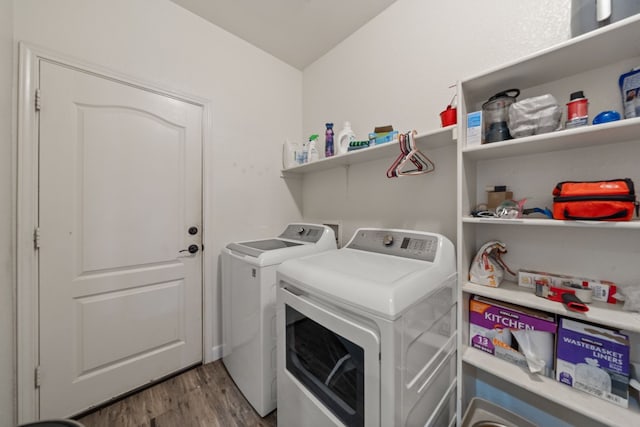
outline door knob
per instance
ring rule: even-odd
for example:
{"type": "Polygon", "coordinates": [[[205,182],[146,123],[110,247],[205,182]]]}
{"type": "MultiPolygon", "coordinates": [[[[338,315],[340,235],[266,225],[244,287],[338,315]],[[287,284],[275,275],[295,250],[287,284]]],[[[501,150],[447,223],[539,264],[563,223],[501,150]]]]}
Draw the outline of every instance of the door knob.
{"type": "Polygon", "coordinates": [[[199,246],[195,244],[191,244],[187,249],[184,249],[179,251],[180,253],[185,252],[189,252],[190,254],[194,254],[198,252],[199,250],[199,246]]]}

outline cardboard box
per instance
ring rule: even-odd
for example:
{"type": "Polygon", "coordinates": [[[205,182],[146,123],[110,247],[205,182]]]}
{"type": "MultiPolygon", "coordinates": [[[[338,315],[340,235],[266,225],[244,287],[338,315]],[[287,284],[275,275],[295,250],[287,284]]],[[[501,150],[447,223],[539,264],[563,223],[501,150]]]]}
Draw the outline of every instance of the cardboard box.
{"type": "Polygon", "coordinates": [[[540,374],[553,378],[554,350],[557,324],[554,316],[547,313],[523,307],[478,296],[474,296],[470,301],[469,310],[469,322],[470,326],[469,337],[471,346],[529,370],[528,364],[524,354],[524,347],[531,343],[531,352],[539,359],[545,362],[540,374]],[[520,342],[513,331],[522,331],[527,337],[520,342]]]}
{"type": "Polygon", "coordinates": [[[390,131],[392,132],[372,133],[368,133],[369,141],[369,145],[377,145],[398,140],[399,131],[390,131]]]}
{"type": "Polygon", "coordinates": [[[468,113],[467,116],[466,143],[467,146],[481,145],[482,139],[482,111],[475,111],[477,112],[468,113]]]}
{"type": "Polygon", "coordinates": [[[566,318],[561,318],[558,333],[556,370],[556,379],[560,382],[593,395],[622,407],[628,407],[628,396],[630,361],[628,337],[619,331],[566,318]]]}
{"type": "Polygon", "coordinates": [[[504,191],[502,192],[487,192],[487,205],[488,209],[492,210],[498,207],[503,201],[508,200],[513,200],[513,193],[510,191],[504,191]]]}
{"type": "Polygon", "coordinates": [[[577,285],[592,290],[592,300],[607,302],[616,305],[617,301],[613,296],[617,289],[616,285],[612,282],[603,280],[592,279],[560,274],[521,269],[518,273],[518,285],[526,288],[535,289],[535,285],[536,281],[544,281],[550,285],[555,286],[566,286],[573,287],[577,285]]]}

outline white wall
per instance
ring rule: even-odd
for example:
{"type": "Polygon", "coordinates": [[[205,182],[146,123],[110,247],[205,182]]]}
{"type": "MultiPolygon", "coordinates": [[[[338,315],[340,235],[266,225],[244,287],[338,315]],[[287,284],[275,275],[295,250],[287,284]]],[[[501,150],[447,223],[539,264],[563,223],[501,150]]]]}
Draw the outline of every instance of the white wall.
{"type": "Polygon", "coordinates": [[[13,167],[12,156],[12,101],[14,93],[12,88],[13,78],[13,9],[12,0],[0,0],[0,204],[2,208],[0,212],[0,426],[14,426],[14,378],[13,374],[14,358],[14,306],[13,302],[14,288],[14,274],[12,250],[13,240],[12,225],[13,217],[11,213],[13,205],[12,196],[12,171],[13,167]]]}
{"type": "MultiPolygon", "coordinates": [[[[375,126],[391,124],[399,131],[414,129],[423,132],[440,126],[439,114],[446,106],[455,92],[447,87],[459,80],[567,39],[570,35],[570,0],[467,0],[445,1],[399,0],[327,54],[304,70],[303,130],[305,135],[316,133],[323,134],[325,121],[333,121],[339,132],[345,119],[350,121],[358,139],[365,139],[375,126]]],[[[417,228],[442,232],[455,242],[455,146],[451,146],[425,152],[436,164],[436,173],[421,176],[386,179],[385,172],[393,159],[384,160],[353,166],[347,171],[339,169],[311,174],[305,177],[303,202],[305,219],[314,220],[335,219],[343,222],[343,237],[347,239],[358,225],[417,228]],[[330,195],[340,202],[336,205],[327,206],[325,197],[330,195]]]]}
{"type": "MultiPolygon", "coordinates": [[[[219,290],[217,266],[219,249],[229,241],[274,235],[287,222],[300,218],[300,181],[280,179],[280,145],[286,136],[293,140],[312,133],[322,133],[325,121],[334,121],[338,131],[344,120],[350,120],[357,135],[363,138],[376,125],[393,124],[396,129],[425,131],[439,126],[439,114],[454,92],[446,87],[461,78],[569,37],[569,0],[463,0],[444,2],[400,0],[317,62],[302,73],[165,0],[55,0],[0,0],[0,129],[2,133],[0,195],[3,206],[11,207],[11,168],[12,26],[15,39],[31,43],[165,87],[212,100],[213,116],[213,149],[208,160],[213,173],[210,195],[213,213],[207,220],[216,244],[205,251],[205,261],[214,265],[211,306],[216,307],[219,290]]],[[[310,175],[304,178],[304,216],[310,220],[341,220],[346,239],[359,224],[439,230],[455,240],[455,151],[453,146],[426,152],[437,163],[435,174],[390,180],[383,176],[390,159],[310,175]]],[[[12,238],[10,208],[0,214],[0,427],[13,425],[12,327],[13,261],[9,251],[12,238]]],[[[219,344],[219,316],[215,315],[212,335],[207,338],[210,348],[219,344]]]]}
{"type": "MultiPolygon", "coordinates": [[[[280,232],[285,223],[300,219],[301,213],[296,195],[300,187],[297,183],[288,183],[280,178],[282,141],[286,138],[297,139],[302,133],[302,73],[247,43],[166,0],[57,0],[17,0],[13,2],[15,41],[23,41],[173,90],[211,100],[213,124],[211,156],[206,160],[211,171],[208,196],[212,213],[205,219],[208,233],[213,233],[214,245],[204,251],[204,263],[214,266],[211,280],[205,285],[212,298],[205,304],[217,311],[219,295],[218,256],[222,247],[231,241],[270,236],[280,232]]],[[[210,356],[220,343],[220,315],[216,312],[208,314],[213,325],[211,334],[204,338],[210,356]]],[[[9,106],[4,85],[9,68],[2,60],[0,106],[2,112],[9,106]]],[[[7,180],[3,175],[0,189],[3,205],[10,199],[7,180]]],[[[12,47],[4,39],[6,15],[2,9],[2,54],[12,47]]],[[[1,357],[0,362],[0,379],[4,380],[11,358],[1,357]]],[[[1,409],[9,406],[5,398],[5,381],[1,381],[1,409]]],[[[0,349],[6,350],[5,327],[6,322],[2,322],[0,349]]],[[[2,304],[0,316],[10,318],[4,308],[5,290],[1,289],[2,304]]],[[[7,158],[3,144],[0,158],[9,165],[7,158]]],[[[4,233],[7,221],[3,214],[0,230],[4,233]]],[[[2,113],[0,120],[8,125],[10,120],[2,113]]],[[[4,245],[1,249],[4,262],[4,245]]]]}

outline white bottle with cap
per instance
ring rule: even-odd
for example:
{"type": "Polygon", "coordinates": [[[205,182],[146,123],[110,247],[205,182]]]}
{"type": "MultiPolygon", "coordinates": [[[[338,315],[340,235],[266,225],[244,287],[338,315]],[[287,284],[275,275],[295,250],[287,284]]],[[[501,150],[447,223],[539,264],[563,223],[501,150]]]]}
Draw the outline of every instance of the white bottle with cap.
{"type": "Polygon", "coordinates": [[[338,135],[337,142],[337,154],[344,154],[348,152],[349,144],[353,141],[355,141],[355,135],[351,128],[350,122],[345,121],[343,128],[338,135]]]}

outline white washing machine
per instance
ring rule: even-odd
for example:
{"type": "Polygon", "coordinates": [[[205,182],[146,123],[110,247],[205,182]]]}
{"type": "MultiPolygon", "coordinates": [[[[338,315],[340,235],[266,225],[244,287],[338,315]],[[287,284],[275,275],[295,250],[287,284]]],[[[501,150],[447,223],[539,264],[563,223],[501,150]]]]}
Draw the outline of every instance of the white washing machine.
{"type": "Polygon", "coordinates": [[[345,247],[283,262],[277,272],[278,382],[278,425],[284,427],[371,426],[454,426],[456,420],[456,274],[454,246],[446,237],[432,233],[405,230],[359,229],[345,247]]]}
{"type": "Polygon", "coordinates": [[[276,335],[275,320],[276,268],[284,260],[336,248],[335,234],[331,228],[323,225],[297,223],[288,225],[282,234],[274,238],[228,244],[222,251],[222,316],[223,338],[223,362],[232,378],[243,394],[258,413],[263,417],[276,408],[276,335]]]}

